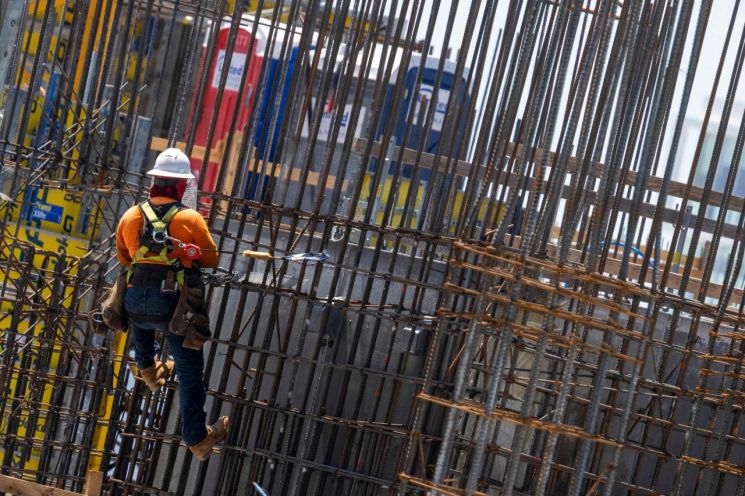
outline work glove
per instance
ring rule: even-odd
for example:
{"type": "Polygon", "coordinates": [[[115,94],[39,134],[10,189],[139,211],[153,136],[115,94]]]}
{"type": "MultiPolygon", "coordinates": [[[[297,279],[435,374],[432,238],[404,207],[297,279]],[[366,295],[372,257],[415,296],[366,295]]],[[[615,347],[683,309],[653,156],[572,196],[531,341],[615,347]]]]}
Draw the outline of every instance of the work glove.
{"type": "Polygon", "coordinates": [[[118,331],[126,331],[128,327],[128,321],[124,305],[124,295],[126,291],[127,283],[127,271],[121,269],[114,283],[110,289],[106,297],[102,302],[100,307],[101,319],[108,328],[118,331]]]}
{"type": "Polygon", "coordinates": [[[211,336],[209,325],[209,319],[205,316],[201,314],[194,314],[190,320],[186,332],[184,340],[182,344],[184,348],[192,349],[197,351],[201,350],[204,344],[211,336]]]}
{"type": "Polygon", "coordinates": [[[191,285],[187,282],[181,290],[180,296],[172,317],[169,323],[169,332],[176,335],[184,336],[185,338],[182,345],[186,348],[197,350],[201,350],[203,345],[211,336],[210,330],[209,317],[206,310],[205,297],[205,291],[203,286],[196,287],[191,285]]]}

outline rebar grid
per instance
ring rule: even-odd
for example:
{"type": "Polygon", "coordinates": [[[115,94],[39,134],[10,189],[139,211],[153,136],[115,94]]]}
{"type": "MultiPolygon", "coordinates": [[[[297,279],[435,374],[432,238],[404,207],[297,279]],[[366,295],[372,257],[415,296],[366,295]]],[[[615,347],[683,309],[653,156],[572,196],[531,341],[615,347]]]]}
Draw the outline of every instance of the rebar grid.
{"type": "MultiPolygon", "coordinates": [[[[458,308],[439,309],[440,329],[457,329],[464,335],[461,348],[454,351],[454,363],[466,373],[455,376],[465,381],[459,395],[419,393],[419,399],[450,411],[446,433],[452,417],[459,434],[452,441],[470,439],[480,423],[490,423],[486,466],[479,475],[485,493],[498,485],[509,459],[520,458],[522,465],[522,491],[530,494],[543,492],[542,479],[529,475],[549,467],[552,488],[577,481],[577,471],[571,462],[573,449],[580,441],[589,444],[595,469],[581,473],[595,492],[614,470],[612,450],[622,450],[624,458],[669,461],[687,434],[701,439],[698,448],[678,458],[682,464],[708,468],[725,490],[733,492],[743,474],[741,449],[745,440],[738,430],[719,430],[717,422],[698,425],[690,410],[676,413],[674,422],[654,412],[669,412],[679,404],[700,403],[712,416],[725,405],[732,417],[741,414],[735,398],[742,394],[730,389],[681,388],[668,379],[672,374],[683,373],[701,377],[739,377],[741,354],[735,347],[743,336],[734,330],[742,325],[742,314],[719,311],[716,306],[654,293],[648,289],[590,272],[582,264],[561,265],[547,258],[520,257],[518,251],[456,242],[446,289],[459,298],[458,308]],[[703,338],[714,340],[715,356],[704,347],[678,348],[675,352],[689,362],[668,370],[664,381],[657,379],[654,362],[642,360],[670,350],[660,331],[646,333],[647,312],[658,305],[669,316],[676,307],[691,320],[708,319],[697,328],[703,338]],[[587,429],[587,412],[599,387],[598,420],[604,427],[597,435],[587,429]],[[671,430],[673,439],[663,444],[641,441],[648,430],[671,430]],[[499,384],[500,405],[487,410],[484,404],[489,384],[499,384]],[[508,332],[511,340],[507,361],[497,370],[496,352],[508,332]],[[705,443],[727,443],[727,455],[711,460],[705,443]],[[551,436],[559,439],[559,451],[547,460],[545,446],[551,436]],[[602,355],[611,360],[601,381],[597,380],[602,355]],[[517,447],[519,429],[530,429],[530,438],[517,447]],[[514,321],[504,318],[510,305],[520,309],[514,321]],[[514,289],[518,283],[530,289],[517,298],[514,289]],[[531,403],[526,403],[526,392],[532,383],[535,392],[531,403]],[[473,342],[472,360],[463,360],[468,344],[473,342]],[[628,416],[626,432],[619,432],[622,417],[628,416]],[[587,314],[577,313],[576,308],[592,308],[587,314]],[[555,415],[563,401],[565,414],[555,415]],[[559,295],[549,307],[549,294],[559,295]],[[625,406],[636,401],[633,413],[625,406]],[[631,302],[638,301],[637,310],[633,312],[631,302]],[[492,286],[482,286],[484,279],[492,286]]],[[[459,487],[478,452],[471,444],[445,443],[440,448],[440,456],[445,455],[449,472],[442,475],[447,484],[402,474],[403,479],[418,487],[438,488],[442,494],[462,494],[459,487]]],[[[623,479],[619,486],[634,492],[652,494],[660,490],[623,479]]],[[[679,469],[670,463],[665,467],[670,485],[679,469]]]]}
{"type": "Polygon", "coordinates": [[[738,97],[745,39],[737,2],[674,0],[669,2],[362,0],[351,1],[61,0],[1,4],[0,55],[0,216],[2,220],[0,308],[0,472],[80,492],[87,469],[103,470],[109,494],[255,494],[254,482],[271,494],[744,494],[745,439],[742,432],[743,274],[745,192],[737,182],[745,134],[738,97]],[[209,274],[213,340],[205,347],[208,421],[228,413],[233,427],[224,445],[205,463],[197,463],[180,441],[175,382],[156,395],[133,378],[126,334],[103,330],[91,313],[115,273],[113,232],[124,209],[145,197],[144,171],[165,146],[178,146],[190,153],[202,190],[198,201],[221,250],[220,268],[209,274]],[[326,251],[331,257],[322,263],[264,262],[241,258],[244,248],[284,254],[326,251]],[[706,104],[699,116],[691,110],[700,99],[706,104]],[[694,84],[699,77],[709,86],[703,93],[694,84]]]}

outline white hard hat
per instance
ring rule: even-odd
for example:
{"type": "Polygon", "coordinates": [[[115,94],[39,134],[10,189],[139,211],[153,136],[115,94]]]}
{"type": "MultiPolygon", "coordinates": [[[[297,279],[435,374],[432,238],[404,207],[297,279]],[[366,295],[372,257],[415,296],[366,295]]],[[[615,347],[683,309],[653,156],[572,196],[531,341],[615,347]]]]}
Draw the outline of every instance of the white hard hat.
{"type": "Polygon", "coordinates": [[[176,148],[169,148],[160,153],[156,159],[153,169],[147,172],[148,175],[157,177],[186,179],[194,179],[195,177],[191,171],[191,166],[189,158],[180,150],[176,148]]]}

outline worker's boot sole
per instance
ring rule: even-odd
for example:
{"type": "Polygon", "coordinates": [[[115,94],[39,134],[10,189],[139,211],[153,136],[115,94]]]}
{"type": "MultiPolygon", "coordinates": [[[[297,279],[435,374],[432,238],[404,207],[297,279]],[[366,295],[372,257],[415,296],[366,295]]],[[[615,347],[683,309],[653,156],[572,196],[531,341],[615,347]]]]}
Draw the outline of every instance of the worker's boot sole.
{"type": "Polygon", "coordinates": [[[227,437],[229,425],[229,418],[226,416],[222,416],[212,425],[207,427],[208,434],[207,434],[206,438],[195,445],[188,447],[192,453],[198,460],[203,461],[207,460],[212,453],[214,446],[222,441],[227,437]]]}
{"type": "Polygon", "coordinates": [[[140,370],[140,378],[144,381],[151,391],[155,393],[159,391],[161,387],[165,385],[172,374],[175,365],[173,360],[168,360],[165,362],[161,362],[156,359],[154,364],[150,367],[140,370]]]}

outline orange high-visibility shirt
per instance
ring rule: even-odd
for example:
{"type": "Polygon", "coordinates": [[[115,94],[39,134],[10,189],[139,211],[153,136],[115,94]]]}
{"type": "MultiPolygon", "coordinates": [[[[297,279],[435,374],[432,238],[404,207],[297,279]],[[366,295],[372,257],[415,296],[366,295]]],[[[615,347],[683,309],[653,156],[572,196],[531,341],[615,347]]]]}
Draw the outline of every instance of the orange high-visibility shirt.
{"type": "MultiPolygon", "coordinates": [[[[198,212],[192,209],[185,209],[178,212],[169,223],[169,235],[185,243],[193,243],[202,249],[201,257],[197,261],[200,267],[211,268],[217,266],[218,258],[217,248],[204,219],[198,212]]],[[[144,223],[142,214],[138,206],[132,206],[123,216],[118,224],[116,244],[117,248],[117,257],[121,265],[127,267],[131,265],[134,256],[140,246],[140,238],[144,223]]],[[[162,197],[150,198],[151,205],[161,205],[174,202],[174,199],[162,197]]],[[[184,267],[192,268],[192,261],[176,252],[176,257],[180,259],[184,267]]],[[[160,263],[155,260],[144,263],[160,263]]]]}

